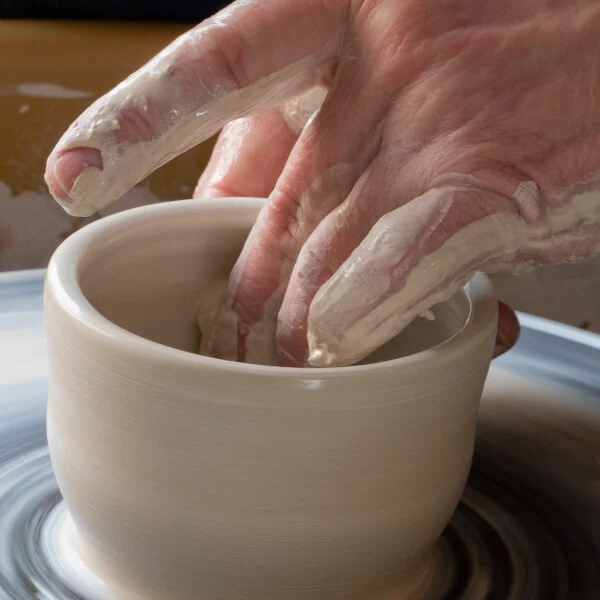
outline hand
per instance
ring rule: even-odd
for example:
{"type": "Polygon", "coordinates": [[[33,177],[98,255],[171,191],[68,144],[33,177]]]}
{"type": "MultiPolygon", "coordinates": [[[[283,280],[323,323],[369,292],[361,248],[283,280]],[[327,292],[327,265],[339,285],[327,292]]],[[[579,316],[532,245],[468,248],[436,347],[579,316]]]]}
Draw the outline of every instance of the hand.
{"type": "Polygon", "coordinates": [[[600,128],[600,6],[591,1],[547,0],[518,1],[432,0],[242,0],[190,32],[85,112],[63,137],[48,161],[47,181],[55,197],[73,214],[90,214],[116,198],[170,158],[226,127],[196,193],[200,195],[266,195],[270,196],[233,271],[212,352],[224,358],[254,360],[256,338],[277,339],[273,350],[282,364],[351,364],[391,338],[418,314],[450,295],[478,270],[520,269],[532,264],[582,259],[600,251],[600,147],[597,135],[600,128]],[[294,111],[289,102],[317,86],[327,90],[326,100],[303,128],[302,124],[324,95],[317,90],[302,99],[306,110],[294,111]]]}

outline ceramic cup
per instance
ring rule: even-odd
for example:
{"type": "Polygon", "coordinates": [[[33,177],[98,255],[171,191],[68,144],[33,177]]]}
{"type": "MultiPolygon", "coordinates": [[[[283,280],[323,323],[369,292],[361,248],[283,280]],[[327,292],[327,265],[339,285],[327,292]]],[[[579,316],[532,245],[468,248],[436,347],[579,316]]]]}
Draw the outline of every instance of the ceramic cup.
{"type": "Polygon", "coordinates": [[[48,439],[55,474],[71,516],[76,554],[116,597],[244,600],[366,598],[419,596],[434,579],[434,547],[460,499],[471,464],[478,406],[494,348],[498,310],[488,278],[478,275],[452,299],[434,308],[435,320],[419,319],[363,365],[333,369],[293,369],[233,363],[196,355],[199,339],[196,320],[198,301],[228,275],[263,201],[250,199],[221,199],[214,201],[182,201],[131,210],[91,224],[66,240],[52,258],[46,283],[45,314],[50,364],[48,439]]]}

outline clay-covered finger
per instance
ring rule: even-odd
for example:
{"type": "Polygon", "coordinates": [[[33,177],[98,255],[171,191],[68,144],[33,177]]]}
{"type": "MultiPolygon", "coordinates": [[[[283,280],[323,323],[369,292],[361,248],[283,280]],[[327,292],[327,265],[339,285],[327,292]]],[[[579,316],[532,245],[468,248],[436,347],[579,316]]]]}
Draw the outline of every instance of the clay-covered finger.
{"type": "Polygon", "coordinates": [[[531,234],[530,227],[521,217],[512,199],[484,188],[454,186],[431,189],[421,196],[381,217],[365,238],[327,282],[318,290],[310,306],[307,325],[308,361],[312,366],[340,366],[357,363],[396,335],[415,318],[436,304],[450,297],[479,270],[497,267],[512,260],[517,252],[525,246],[531,234]]]}
{"type": "MultiPolygon", "coordinates": [[[[341,206],[325,218],[304,245],[295,265],[278,317],[277,334],[277,351],[280,363],[299,366],[306,365],[308,358],[308,320],[311,304],[320,288],[330,279],[361,244],[382,217],[409,203],[414,196],[419,194],[419,184],[410,177],[416,172],[414,166],[406,164],[404,169],[398,169],[399,162],[384,148],[363,174],[341,206]]],[[[485,215],[497,209],[495,201],[490,207],[480,201],[478,206],[461,205],[460,211],[464,216],[461,221],[454,220],[454,225],[458,227],[465,219],[476,218],[483,209],[485,215]]],[[[419,226],[406,211],[407,219],[401,239],[406,239],[419,226]]],[[[376,260],[370,267],[377,269],[382,266],[376,260]]],[[[352,299],[360,308],[361,297],[352,299]]],[[[420,198],[416,198],[415,209],[419,207],[420,198]]],[[[356,260],[360,265],[365,257],[356,260]]]]}
{"type": "Polygon", "coordinates": [[[339,207],[327,215],[304,244],[295,264],[278,317],[276,337],[276,350],[279,363],[288,366],[305,366],[308,357],[307,321],[310,304],[321,286],[329,279],[360,244],[377,221],[386,211],[385,197],[386,182],[375,169],[369,168],[360,178],[349,195],[339,207]]]}
{"type": "MultiPolygon", "coordinates": [[[[274,334],[277,316],[292,270],[304,243],[323,219],[343,202],[378,151],[381,127],[386,105],[384,97],[361,89],[360,81],[347,76],[331,91],[322,107],[306,127],[295,145],[275,188],[259,217],[232,272],[223,318],[215,334],[215,353],[222,358],[233,358],[218,353],[225,340],[232,340],[234,324],[241,331],[240,342],[248,348],[244,355],[249,362],[273,360],[272,356],[257,356],[251,347],[274,349],[274,334]],[[260,344],[254,341],[258,331],[262,331],[260,344]],[[231,318],[232,313],[238,315],[240,321],[231,318]]],[[[232,344],[228,341],[225,346],[231,350],[232,344]]]]}
{"type": "Polygon", "coordinates": [[[308,120],[321,105],[327,93],[326,86],[318,86],[279,107],[263,111],[245,118],[236,120],[226,125],[220,135],[209,162],[200,179],[194,193],[194,197],[268,197],[272,192],[294,145],[308,120]]]}
{"type": "Polygon", "coordinates": [[[109,204],[161,165],[219,131],[227,122],[278,105],[317,84],[332,69],[343,28],[345,3],[308,0],[285,2],[278,0],[240,0],[181,36],[143,67],[87,109],[65,133],[48,159],[46,179],[52,194],[70,214],[87,216],[109,204]]]}
{"type": "MultiPolygon", "coordinates": [[[[361,177],[341,206],[326,217],[306,242],[297,260],[278,316],[277,335],[277,351],[280,363],[298,366],[306,365],[308,358],[308,317],[312,301],[319,290],[338,270],[360,245],[381,218],[409,202],[417,186],[406,175],[407,171],[413,173],[412,169],[399,170],[387,152],[383,151],[361,177]]],[[[361,299],[353,299],[360,305],[361,299]]]]}

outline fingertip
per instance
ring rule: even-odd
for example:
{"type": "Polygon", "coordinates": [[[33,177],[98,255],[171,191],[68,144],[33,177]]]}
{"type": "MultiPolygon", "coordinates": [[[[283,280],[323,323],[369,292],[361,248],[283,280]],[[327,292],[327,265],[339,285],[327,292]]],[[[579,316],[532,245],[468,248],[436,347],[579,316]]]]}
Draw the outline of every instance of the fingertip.
{"type": "Polygon", "coordinates": [[[498,325],[495,352],[493,356],[498,356],[510,350],[517,342],[520,336],[520,323],[517,316],[513,310],[503,302],[498,301],[498,325]]]}
{"type": "Polygon", "coordinates": [[[79,176],[87,170],[91,168],[99,170],[103,170],[103,164],[101,152],[97,148],[83,147],[76,147],[51,155],[48,160],[45,175],[45,179],[50,191],[54,198],[62,204],[73,205],[73,200],[70,194],[75,182],[79,176]]]}
{"type": "Polygon", "coordinates": [[[321,348],[316,348],[311,350],[308,358],[308,362],[310,366],[315,367],[326,367],[331,365],[332,361],[330,355],[325,351],[321,348]]]}

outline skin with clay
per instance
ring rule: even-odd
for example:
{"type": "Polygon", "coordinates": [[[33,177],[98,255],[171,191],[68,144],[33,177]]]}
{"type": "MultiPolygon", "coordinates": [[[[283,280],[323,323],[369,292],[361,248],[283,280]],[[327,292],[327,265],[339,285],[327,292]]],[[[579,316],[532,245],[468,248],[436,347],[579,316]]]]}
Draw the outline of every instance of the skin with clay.
{"type": "Polygon", "coordinates": [[[206,351],[221,358],[292,365],[345,365],[358,361],[399,332],[412,318],[448,297],[477,271],[521,270],[533,265],[579,260],[600,252],[600,45],[600,5],[590,0],[495,0],[483,3],[472,0],[240,0],[184,35],[120,85],[92,105],[66,132],[49,158],[45,177],[54,196],[72,214],[89,215],[112,202],[159,166],[223,128],[213,156],[196,189],[195,196],[268,196],[268,201],[246,243],[215,313],[215,324],[206,351]]]}

